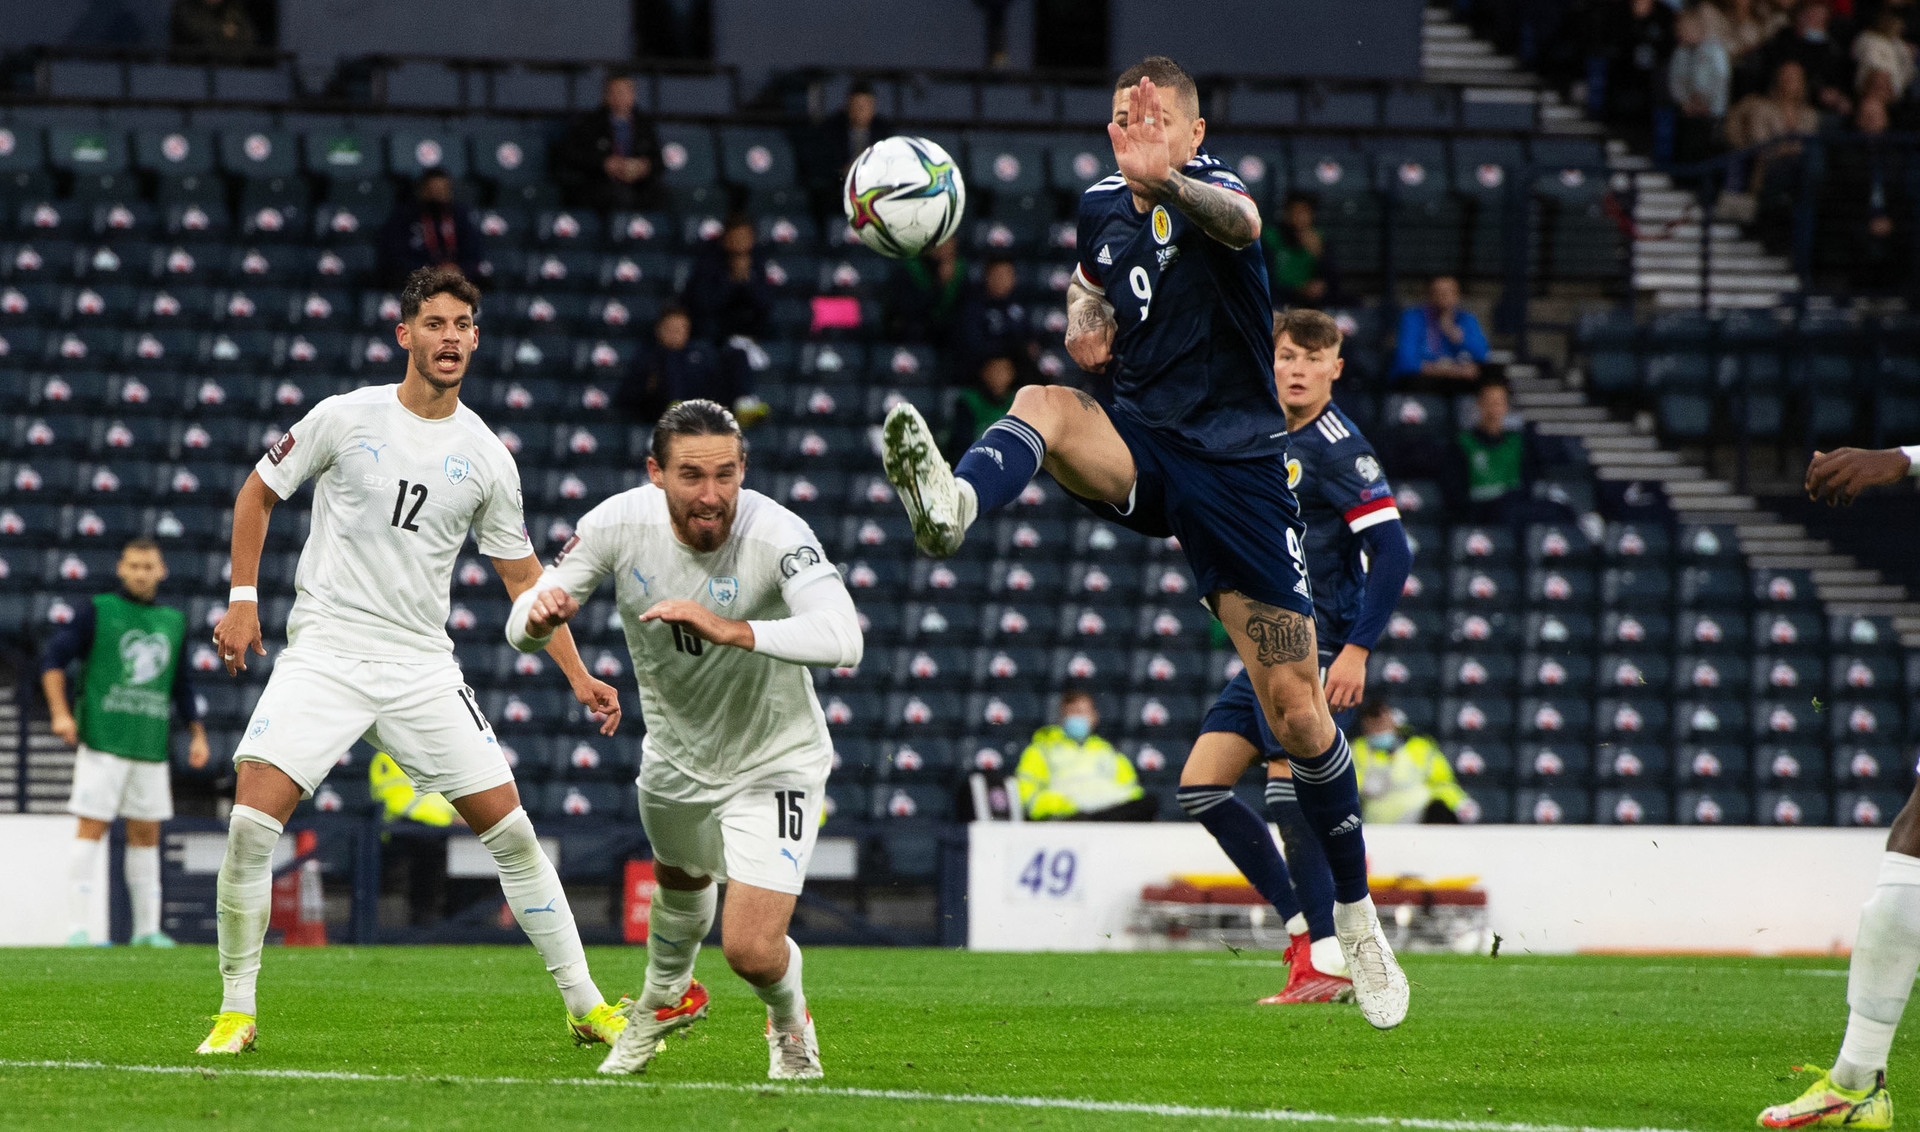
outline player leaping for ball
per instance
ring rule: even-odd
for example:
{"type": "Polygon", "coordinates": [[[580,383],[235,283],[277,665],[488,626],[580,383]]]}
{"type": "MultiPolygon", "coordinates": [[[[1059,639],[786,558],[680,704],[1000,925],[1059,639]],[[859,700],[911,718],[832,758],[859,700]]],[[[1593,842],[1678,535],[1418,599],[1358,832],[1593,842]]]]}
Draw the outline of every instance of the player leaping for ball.
{"type": "Polygon", "coordinates": [[[648,485],[613,496],[581,518],[575,535],[535,587],[515,601],[507,639],[523,652],[538,648],[611,575],[647,727],[638,790],[640,816],[654,853],[657,885],[651,904],[645,991],[628,1009],[627,1027],[599,1069],[603,1073],[639,1073],[648,1066],[665,1035],[705,1016],[709,994],[692,976],[696,955],[715,918],[717,880],[728,883],[721,942],[726,960],[766,1004],[770,1079],[820,1078],[817,1036],[802,988],[802,952],[786,933],[815,845],[833,746],[806,666],[857,666],[864,650],[858,615],[838,572],[805,522],[766,495],[742,489],[747,447],[733,416],[713,401],[689,400],[668,409],[654,428],[648,485]]]}
{"type": "Polygon", "coordinates": [[[1177,536],[1203,594],[1235,644],[1269,725],[1291,758],[1299,803],[1323,844],[1335,882],[1335,923],[1362,1013],[1375,1027],[1395,1027],[1407,1011],[1408,987],[1370,901],[1358,796],[1348,743],[1330,718],[1318,671],[1312,597],[1302,545],[1298,504],[1286,482],[1287,421],[1274,392],[1271,364],[1271,310],[1257,208],[1234,173],[1199,149],[1205,133],[1193,79],[1172,60],[1152,56],[1119,76],[1108,131],[1120,172],[1089,187],[1079,202],[1078,264],[1068,298],[1067,350],[1084,370],[1108,372],[1114,391],[1110,406],[1067,386],[1030,386],[1018,392],[1011,413],[986,431],[950,470],[921,414],[905,403],[890,412],[884,430],[885,471],[904,501],[920,548],[939,558],[955,553],[976,517],[1012,502],[1041,467],[1093,512],[1149,536],[1177,536]]]}
{"type": "MultiPolygon", "coordinates": [[[[1275,317],[1273,375],[1291,435],[1285,467],[1305,522],[1304,546],[1314,590],[1318,661],[1334,723],[1344,731],[1365,692],[1367,658],[1396,605],[1413,560],[1389,483],[1368,440],[1332,401],[1333,386],[1343,369],[1341,332],[1333,319],[1316,310],[1292,310],[1275,317]]],[[[1244,671],[1229,682],[1205,717],[1199,737],[1182,770],[1179,801],[1188,814],[1207,828],[1230,859],[1279,913],[1290,935],[1287,985],[1261,1004],[1278,1005],[1343,1000],[1353,994],[1335,933],[1333,882],[1323,850],[1298,802],[1286,756],[1267,726],[1244,671]],[[1230,789],[1255,759],[1268,760],[1267,809],[1287,850],[1283,861],[1262,819],[1230,789]]]]}
{"type": "MultiPolygon", "coordinates": [[[[1767,1128],[1842,1127],[1881,1131],[1892,1126],[1892,1104],[1886,1085],[1886,1069],[1893,1040],[1920,967],[1920,783],[1892,823],[1875,888],[1862,910],[1850,961],[1848,992],[1849,1018],[1836,1061],[1797,1099],[1762,1110],[1757,1123],[1767,1128]]],[[[1850,505],[1864,490],[1920,474],[1920,446],[1879,450],[1843,449],[1813,455],[1804,483],[1810,498],[1832,505],[1850,505]]]]}
{"type": "MultiPolygon", "coordinates": [[[[233,593],[213,636],[230,674],[245,669],[249,651],[264,656],[255,583],[272,507],[315,478],[311,530],[298,563],[287,641],[234,755],[237,783],[225,854],[217,882],[217,934],[224,998],[201,1054],[236,1054],[252,1048],[256,1037],[256,987],[271,901],[271,857],[289,816],[361,737],[391,754],[423,792],[440,792],[453,804],[492,855],[508,905],[556,980],[577,1042],[612,1041],[626,1022],[595,988],[557,871],[539,846],[501,748],[464,680],[445,629],[456,557],[471,531],[513,597],[537,582],[541,567],[524,529],[518,471],[508,450],[458,395],[477,341],[478,289],[453,268],[423,268],[407,278],[396,337],[408,360],[403,381],[328,397],[298,422],[262,458],[235,499],[231,553],[233,593]]],[[[612,734],[621,715],[616,691],[587,672],[569,636],[561,634],[548,647],[581,703],[605,716],[602,732],[612,734]]]]}

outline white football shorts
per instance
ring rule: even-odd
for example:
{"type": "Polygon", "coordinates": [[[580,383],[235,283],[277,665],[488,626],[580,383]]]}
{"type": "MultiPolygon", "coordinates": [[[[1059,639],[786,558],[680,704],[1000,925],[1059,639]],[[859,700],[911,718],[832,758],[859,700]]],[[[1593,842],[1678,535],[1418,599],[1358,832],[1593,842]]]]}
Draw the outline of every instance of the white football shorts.
{"type": "Polygon", "coordinates": [[[77,750],[68,812],[76,816],[110,823],[118,818],[146,821],[166,821],[174,816],[170,785],[170,766],[167,762],[137,760],[95,750],[81,744],[77,750]]]}
{"type": "Polygon", "coordinates": [[[514,779],[499,743],[452,655],[425,661],[393,662],[356,659],[318,650],[290,647],[280,655],[234,755],[234,762],[259,761],[281,769],[310,796],[357,738],[393,755],[421,792],[438,792],[452,800],[509,782],[514,779]]]}
{"type": "Polygon", "coordinates": [[[801,892],[819,828],[827,775],[827,767],[782,768],[776,765],[743,782],[711,788],[692,781],[659,757],[646,757],[637,781],[639,812],[657,862],[690,873],[795,895],[801,892]]]}

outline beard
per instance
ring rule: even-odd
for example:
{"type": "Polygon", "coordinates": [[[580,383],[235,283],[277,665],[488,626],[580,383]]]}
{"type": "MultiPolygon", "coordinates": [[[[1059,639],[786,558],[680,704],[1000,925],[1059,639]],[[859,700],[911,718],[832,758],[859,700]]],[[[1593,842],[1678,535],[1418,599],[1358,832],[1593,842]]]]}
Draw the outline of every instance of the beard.
{"type": "Polygon", "coordinates": [[[438,373],[433,367],[435,356],[439,351],[435,349],[417,349],[410,351],[412,369],[433,386],[441,391],[457,390],[462,383],[471,356],[463,358],[459,368],[451,377],[438,373]]]}
{"type": "Polygon", "coordinates": [[[694,506],[677,504],[670,495],[668,499],[670,520],[684,542],[692,549],[704,553],[718,549],[730,535],[737,508],[737,500],[728,502],[716,508],[697,510],[694,506]]]}

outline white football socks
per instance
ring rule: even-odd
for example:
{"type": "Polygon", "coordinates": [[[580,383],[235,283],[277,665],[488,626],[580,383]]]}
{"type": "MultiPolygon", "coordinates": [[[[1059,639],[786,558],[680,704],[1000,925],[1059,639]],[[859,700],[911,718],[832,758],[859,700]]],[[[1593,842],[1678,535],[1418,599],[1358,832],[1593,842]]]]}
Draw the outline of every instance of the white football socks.
{"type": "Polygon", "coordinates": [[[129,894],[132,916],[132,937],[137,939],[157,933],[160,929],[162,890],[161,886],[160,851],[158,846],[140,846],[126,845],[123,856],[125,879],[129,894]]]}
{"type": "Polygon", "coordinates": [[[590,976],[574,918],[554,867],[540,848],[532,823],[523,808],[518,807],[478,837],[495,860],[504,897],[516,920],[541,955],[572,1016],[583,1016],[604,1000],[590,976]]]}
{"type": "Polygon", "coordinates": [[[1887,851],[1883,857],[1877,886],[1862,910],[1851,960],[1848,995],[1851,1016],[1831,1078],[1844,1089],[1872,1088],[1878,1073],[1885,1069],[1893,1038],[1920,966],[1920,858],[1887,851]]]}
{"type": "Polygon", "coordinates": [[[807,1005],[802,986],[802,954],[797,944],[789,937],[786,941],[788,952],[788,964],[785,972],[779,980],[766,987],[753,987],[754,991],[769,1008],[775,1028],[784,1032],[797,1033],[803,1031],[807,1018],[807,1005]]]}
{"type": "Polygon", "coordinates": [[[1315,970],[1322,974],[1344,978],[1349,977],[1348,965],[1337,936],[1328,936],[1310,942],[1310,959],[1315,970]]]}
{"type": "Polygon", "coordinates": [[[648,937],[648,957],[645,985],[640,1001],[643,1007],[655,1009],[677,1005],[691,981],[694,964],[702,942],[711,929],[717,907],[717,885],[710,882],[701,889],[693,891],[656,887],[649,910],[648,937]]]}
{"type": "Polygon", "coordinates": [[[962,531],[968,530],[977,519],[979,508],[978,494],[973,484],[969,481],[956,478],[955,483],[960,504],[960,517],[962,531]]]}
{"type": "Polygon", "coordinates": [[[284,826],[268,814],[248,806],[237,805],[232,808],[226,850],[217,881],[217,938],[223,989],[222,1011],[256,1015],[256,988],[263,942],[271,911],[271,858],[284,826]]]}
{"type": "Polygon", "coordinates": [[[92,932],[92,909],[95,898],[95,882],[105,850],[105,839],[89,839],[76,837],[70,853],[70,882],[69,886],[70,932],[92,932]]]}

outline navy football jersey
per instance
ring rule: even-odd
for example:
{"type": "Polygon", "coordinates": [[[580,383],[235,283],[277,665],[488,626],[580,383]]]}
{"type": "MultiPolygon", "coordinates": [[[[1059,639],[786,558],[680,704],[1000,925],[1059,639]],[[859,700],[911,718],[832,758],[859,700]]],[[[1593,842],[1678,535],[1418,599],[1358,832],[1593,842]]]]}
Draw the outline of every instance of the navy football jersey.
{"type": "Polygon", "coordinates": [[[1313,591],[1319,647],[1323,653],[1339,651],[1360,608],[1366,580],[1360,533],[1373,525],[1400,518],[1390,485],[1371,445],[1343,412],[1331,403],[1313,421],[1290,433],[1286,463],[1289,484],[1297,496],[1306,531],[1304,549],[1313,591]]]}
{"type": "MultiPolygon", "coordinates": [[[[1286,448],[1286,423],[1274,389],[1272,373],[1272,313],[1266,269],[1259,242],[1237,252],[1207,235],[1171,204],[1157,204],[1145,213],[1138,211],[1124,180],[1117,173],[1087,188],[1079,202],[1077,279],[1112,304],[1117,325],[1109,368],[1115,404],[1144,424],[1195,452],[1228,460],[1280,455],[1286,448]]],[[[1184,174],[1246,195],[1245,187],[1224,164],[1200,152],[1183,167],[1184,174]]]]}

